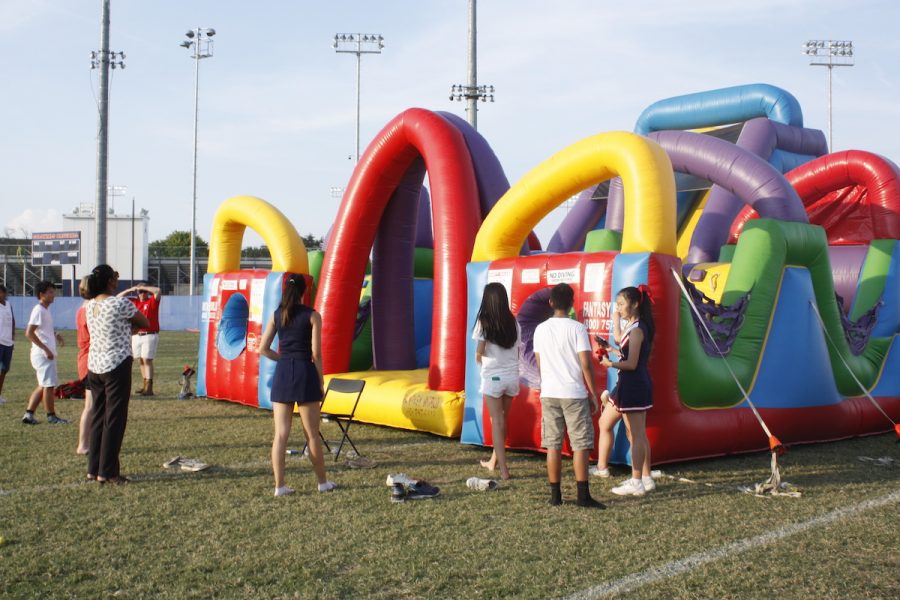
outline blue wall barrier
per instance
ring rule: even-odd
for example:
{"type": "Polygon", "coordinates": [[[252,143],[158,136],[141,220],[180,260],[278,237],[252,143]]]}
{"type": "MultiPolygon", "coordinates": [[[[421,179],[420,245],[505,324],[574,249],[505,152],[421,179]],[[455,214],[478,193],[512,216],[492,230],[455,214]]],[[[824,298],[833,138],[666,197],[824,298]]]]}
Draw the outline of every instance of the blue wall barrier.
{"type": "MultiPolygon", "coordinates": [[[[201,296],[162,296],[160,303],[160,313],[159,317],[161,330],[168,331],[199,330],[200,316],[203,299],[201,296]]],[[[57,330],[75,330],[75,313],[84,301],[79,297],[56,297],[50,309],[57,330]]],[[[24,329],[33,308],[37,303],[37,297],[19,297],[7,297],[7,301],[11,304],[18,329],[24,329]]]]}

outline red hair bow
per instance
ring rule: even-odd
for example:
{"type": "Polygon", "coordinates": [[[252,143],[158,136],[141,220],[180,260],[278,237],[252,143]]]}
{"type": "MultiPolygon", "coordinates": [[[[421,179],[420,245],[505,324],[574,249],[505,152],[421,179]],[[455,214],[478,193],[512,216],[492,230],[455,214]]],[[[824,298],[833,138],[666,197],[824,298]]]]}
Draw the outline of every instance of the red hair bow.
{"type": "Polygon", "coordinates": [[[651,304],[655,304],[655,301],[651,293],[651,290],[649,286],[645,284],[642,284],[636,287],[641,294],[639,304],[643,301],[643,297],[645,293],[647,297],[650,300],[651,304]]]}

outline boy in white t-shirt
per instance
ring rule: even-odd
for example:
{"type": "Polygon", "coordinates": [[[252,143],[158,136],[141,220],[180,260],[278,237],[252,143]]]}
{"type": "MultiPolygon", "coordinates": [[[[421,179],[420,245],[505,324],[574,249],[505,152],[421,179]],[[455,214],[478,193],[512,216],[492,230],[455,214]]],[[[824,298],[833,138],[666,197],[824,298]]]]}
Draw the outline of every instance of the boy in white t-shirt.
{"type": "Polygon", "coordinates": [[[561,474],[561,452],[564,434],[568,433],[573,454],[573,460],[578,493],[577,506],[604,509],[604,505],[591,497],[589,489],[589,454],[594,445],[594,433],[592,415],[599,411],[594,384],[592,366],[592,351],[586,327],[581,323],[568,317],[574,301],[574,290],[568,285],[562,282],[551,289],[550,304],[554,311],[553,316],[535,328],[533,340],[534,353],[541,376],[542,445],[547,451],[547,465],[548,479],[551,490],[551,505],[562,504],[560,484],[561,474]]]}
{"type": "Polygon", "coordinates": [[[55,287],[50,281],[40,281],[35,288],[39,301],[32,311],[24,335],[32,342],[31,355],[31,363],[36,372],[38,386],[30,396],[22,422],[31,425],[40,423],[34,418],[34,411],[43,399],[47,415],[47,422],[51,424],[68,424],[68,421],[55,415],[54,397],[53,392],[58,383],[56,354],[57,342],[62,343],[61,337],[55,332],[52,316],[48,308],[55,298],[55,287]]]}

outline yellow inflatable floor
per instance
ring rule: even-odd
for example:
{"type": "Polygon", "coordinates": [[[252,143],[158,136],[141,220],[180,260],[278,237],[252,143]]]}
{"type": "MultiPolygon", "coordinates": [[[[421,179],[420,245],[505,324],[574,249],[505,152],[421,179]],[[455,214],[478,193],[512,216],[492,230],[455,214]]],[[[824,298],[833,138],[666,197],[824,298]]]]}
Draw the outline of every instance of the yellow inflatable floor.
{"type": "MultiPolygon", "coordinates": [[[[357,408],[354,420],[362,422],[410,430],[424,431],[447,437],[460,437],[465,399],[463,390],[457,392],[435,391],[427,388],[428,369],[403,371],[366,371],[326,375],[326,384],[333,377],[367,381],[357,408]]],[[[352,397],[331,393],[323,409],[330,412],[348,412],[352,407],[352,397]]]]}

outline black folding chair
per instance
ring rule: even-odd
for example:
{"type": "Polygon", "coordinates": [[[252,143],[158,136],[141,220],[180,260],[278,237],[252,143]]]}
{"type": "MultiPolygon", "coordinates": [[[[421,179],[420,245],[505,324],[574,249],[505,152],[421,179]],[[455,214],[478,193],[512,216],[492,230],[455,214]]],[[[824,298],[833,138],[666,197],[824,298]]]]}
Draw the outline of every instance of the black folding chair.
{"type": "MultiPolygon", "coordinates": [[[[322,420],[332,421],[336,423],[341,430],[342,436],[333,460],[337,461],[345,442],[349,443],[359,457],[360,453],[348,433],[354,417],[357,406],[365,385],[365,380],[357,380],[332,378],[328,384],[320,406],[322,420]],[[332,393],[343,395],[355,394],[352,400],[352,407],[349,399],[337,399],[332,393]],[[334,406],[334,410],[328,410],[330,406],[334,406]],[[351,407],[348,413],[346,407],[351,407]]],[[[331,448],[321,431],[320,427],[319,435],[328,452],[331,453],[331,448]]]]}

